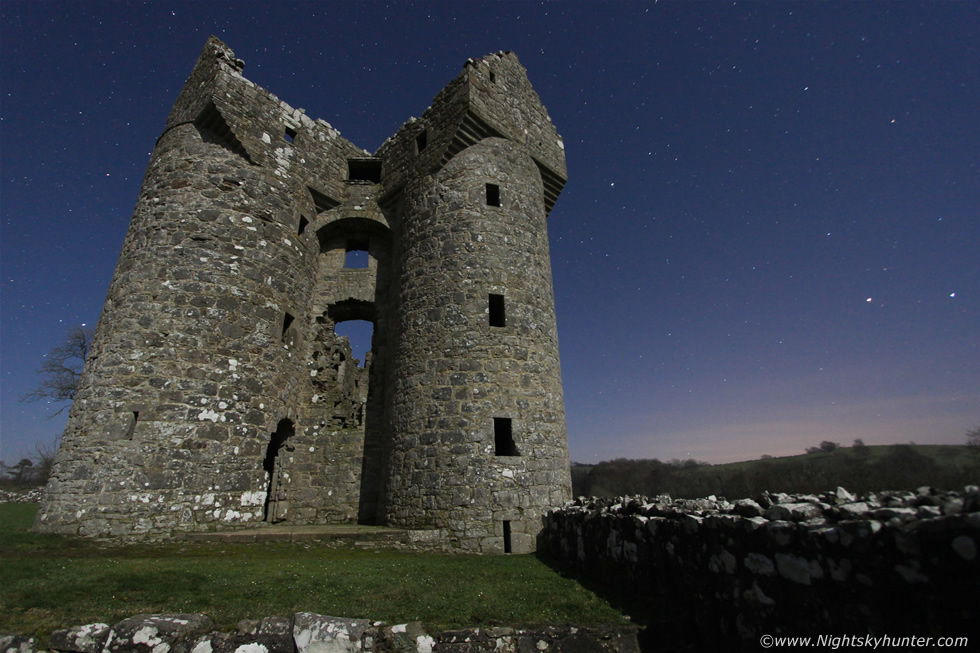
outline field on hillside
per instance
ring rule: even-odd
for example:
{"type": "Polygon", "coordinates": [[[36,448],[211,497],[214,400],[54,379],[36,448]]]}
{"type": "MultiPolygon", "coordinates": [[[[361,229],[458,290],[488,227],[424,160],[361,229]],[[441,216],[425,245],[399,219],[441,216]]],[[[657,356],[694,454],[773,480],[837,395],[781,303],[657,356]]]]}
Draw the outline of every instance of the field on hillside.
{"type": "Polygon", "coordinates": [[[0,630],[43,637],[56,629],[99,621],[111,623],[139,613],[176,612],[208,614],[221,628],[232,629],[239,620],[307,611],[334,616],[380,620],[390,623],[421,621],[431,633],[450,628],[500,625],[513,626],[553,623],[606,624],[624,623],[624,616],[599,597],[572,580],[559,575],[534,556],[511,555],[485,556],[416,553],[390,550],[365,550],[299,543],[201,544],[184,543],[120,546],[29,532],[38,504],[0,503],[0,630]]]}
{"type": "Polygon", "coordinates": [[[966,446],[897,444],[884,446],[844,447],[795,456],[713,465],[688,461],[631,460],[621,459],[590,465],[573,465],[573,491],[576,496],[616,496],[630,494],[656,495],[667,494],[675,498],[697,498],[713,494],[731,499],[755,496],[762,492],[817,492],[842,486],[853,492],[914,488],[925,485],[948,489],[957,489],[969,484],[980,484],[980,450],[966,446]]]}

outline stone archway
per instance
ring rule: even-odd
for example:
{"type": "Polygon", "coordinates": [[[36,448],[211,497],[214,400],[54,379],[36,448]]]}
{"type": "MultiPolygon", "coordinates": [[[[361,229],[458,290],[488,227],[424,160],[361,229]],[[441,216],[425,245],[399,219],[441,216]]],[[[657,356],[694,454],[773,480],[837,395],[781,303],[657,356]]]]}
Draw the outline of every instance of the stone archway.
{"type": "Polygon", "coordinates": [[[281,419],[277,425],[276,431],[272,433],[263,463],[263,467],[268,475],[269,483],[264,512],[264,521],[272,523],[286,520],[289,507],[286,484],[287,476],[285,470],[287,461],[285,454],[294,449],[290,440],[295,431],[293,422],[288,419],[281,419]]]}

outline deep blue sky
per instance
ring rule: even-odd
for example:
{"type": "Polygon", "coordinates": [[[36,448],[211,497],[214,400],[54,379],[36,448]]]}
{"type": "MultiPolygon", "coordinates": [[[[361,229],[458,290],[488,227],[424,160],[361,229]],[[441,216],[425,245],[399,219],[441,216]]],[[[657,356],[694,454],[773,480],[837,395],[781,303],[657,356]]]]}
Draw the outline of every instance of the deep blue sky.
{"type": "Polygon", "coordinates": [[[2,279],[0,455],[9,463],[60,433],[65,419],[44,420],[51,407],[16,401],[37,382],[34,370],[71,324],[96,323],[155,139],[208,34],[218,35],[246,62],[244,75],[315,118],[324,118],[356,144],[372,151],[461,71],[464,60],[500,50],[516,51],[565,141],[570,179],[549,220],[571,456],[582,463],[618,457],[696,458],[716,462],[795,453],[822,441],[964,443],[964,433],[980,421],[980,2],[392,2],[48,2],[3,0],[0,5],[2,279]]]}

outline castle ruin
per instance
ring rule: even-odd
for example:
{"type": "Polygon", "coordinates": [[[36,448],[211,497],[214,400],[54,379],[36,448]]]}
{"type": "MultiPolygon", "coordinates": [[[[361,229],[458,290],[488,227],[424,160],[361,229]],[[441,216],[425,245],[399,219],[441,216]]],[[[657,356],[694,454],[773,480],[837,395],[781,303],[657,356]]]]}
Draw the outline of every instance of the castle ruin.
{"type": "Polygon", "coordinates": [[[533,551],[544,512],[570,499],[570,477],[546,220],[567,178],[563,144],[516,56],[506,51],[466,62],[462,74],[438,94],[421,118],[409,120],[372,155],[349,142],[323,120],[313,120],[242,76],[243,64],[224,43],[211,37],[181,92],[154,149],[36,524],[39,531],[98,537],[168,537],[179,533],[239,529],[265,521],[299,524],[363,523],[430,531],[452,548],[483,553],[533,551]],[[373,322],[372,348],[361,366],[353,359],[348,340],[335,334],[335,325],[350,319],[373,322]],[[362,252],[367,267],[352,267],[349,252],[362,252]]]}

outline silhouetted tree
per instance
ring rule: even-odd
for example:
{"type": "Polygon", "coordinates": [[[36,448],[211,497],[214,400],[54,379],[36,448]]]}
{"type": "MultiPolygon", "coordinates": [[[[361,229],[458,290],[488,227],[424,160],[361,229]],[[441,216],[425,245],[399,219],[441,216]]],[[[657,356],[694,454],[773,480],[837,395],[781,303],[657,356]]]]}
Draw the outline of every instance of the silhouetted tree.
{"type": "Polygon", "coordinates": [[[980,448],[980,426],[979,426],[971,430],[966,433],[967,445],[976,448],[980,448]]]}
{"type": "Polygon", "coordinates": [[[856,438],[853,443],[852,448],[855,454],[859,456],[864,457],[870,454],[870,449],[861,438],[856,438]]]}
{"type": "Polygon", "coordinates": [[[25,482],[28,478],[33,466],[33,462],[29,458],[24,458],[17,463],[9,466],[3,464],[3,472],[15,483],[20,484],[25,482]]]}
{"type": "MultiPolygon", "coordinates": [[[[31,402],[49,399],[57,403],[72,401],[78,388],[78,384],[89,350],[93,335],[93,329],[76,325],[67,332],[62,343],[48,352],[38,372],[41,378],[37,387],[19,399],[23,402],[31,402]]],[[[52,417],[64,411],[69,406],[65,405],[50,416],[52,417]]]]}
{"type": "Polygon", "coordinates": [[[50,478],[58,448],[58,442],[56,439],[54,444],[50,445],[43,443],[36,443],[35,448],[34,458],[33,480],[40,485],[45,485],[50,478]]]}

